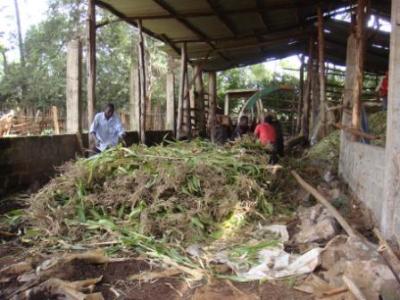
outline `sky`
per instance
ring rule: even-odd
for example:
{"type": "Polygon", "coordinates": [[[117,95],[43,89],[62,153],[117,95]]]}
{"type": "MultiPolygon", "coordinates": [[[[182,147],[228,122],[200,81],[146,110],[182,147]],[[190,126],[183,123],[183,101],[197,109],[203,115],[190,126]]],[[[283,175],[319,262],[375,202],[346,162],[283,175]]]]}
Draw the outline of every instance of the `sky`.
{"type": "MultiPolygon", "coordinates": [[[[14,0],[0,0],[0,32],[4,32],[3,36],[0,36],[0,44],[4,45],[5,47],[10,48],[15,47],[16,43],[17,35],[17,28],[15,15],[14,0]]],[[[18,0],[20,10],[21,20],[21,24],[23,35],[29,27],[38,23],[44,19],[47,8],[47,0],[18,0]]],[[[10,60],[18,59],[18,51],[10,51],[8,54],[10,60]]]]}

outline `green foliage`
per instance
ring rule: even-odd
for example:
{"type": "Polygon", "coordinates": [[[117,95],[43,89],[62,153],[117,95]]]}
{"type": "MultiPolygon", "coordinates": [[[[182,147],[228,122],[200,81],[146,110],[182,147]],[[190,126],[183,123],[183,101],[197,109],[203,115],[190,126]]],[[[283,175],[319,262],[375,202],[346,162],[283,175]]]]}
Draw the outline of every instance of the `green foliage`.
{"type": "MultiPolygon", "coordinates": [[[[40,23],[28,29],[25,38],[25,68],[18,62],[11,62],[5,71],[4,54],[8,52],[0,44],[0,62],[4,62],[0,68],[0,100],[14,105],[31,106],[39,108],[55,105],[62,109],[65,105],[67,44],[73,39],[81,39],[85,50],[86,10],[87,0],[48,0],[49,7],[46,18],[40,23]]],[[[112,22],[97,29],[97,85],[96,89],[97,101],[97,110],[101,110],[105,103],[114,102],[119,109],[126,108],[129,97],[129,76],[131,65],[137,62],[137,31],[124,22],[112,22]]],[[[158,102],[165,98],[165,76],[167,72],[167,56],[159,50],[161,43],[146,37],[147,50],[146,57],[148,69],[148,79],[149,93],[153,102],[158,102]]],[[[103,10],[97,9],[97,21],[114,20],[115,16],[103,10]]],[[[86,94],[86,67],[84,62],[82,69],[83,73],[82,94],[86,94]]]]}

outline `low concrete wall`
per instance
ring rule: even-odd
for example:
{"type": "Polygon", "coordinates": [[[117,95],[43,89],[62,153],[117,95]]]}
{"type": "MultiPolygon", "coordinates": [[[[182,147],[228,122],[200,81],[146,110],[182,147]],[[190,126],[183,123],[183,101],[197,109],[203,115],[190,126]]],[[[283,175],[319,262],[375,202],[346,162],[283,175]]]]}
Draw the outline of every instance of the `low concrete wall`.
{"type": "Polygon", "coordinates": [[[383,197],[384,181],[385,148],[373,146],[355,142],[353,142],[342,136],[341,143],[341,149],[339,165],[339,173],[348,184],[350,188],[358,199],[364,203],[371,211],[377,222],[381,222],[381,214],[383,197]]]}
{"type": "MultiPolygon", "coordinates": [[[[76,135],[57,135],[53,136],[40,136],[20,137],[0,138],[0,197],[11,192],[25,190],[29,188],[36,189],[49,180],[56,172],[56,167],[76,157],[79,152],[79,145],[76,135]]],[[[166,136],[171,136],[169,132],[163,131],[161,132],[146,132],[147,145],[151,145],[161,143],[166,136]]],[[[128,132],[126,137],[127,145],[138,143],[139,140],[137,132],[128,132]]],[[[88,143],[88,135],[83,133],[82,138],[85,147],[88,143]]]]}

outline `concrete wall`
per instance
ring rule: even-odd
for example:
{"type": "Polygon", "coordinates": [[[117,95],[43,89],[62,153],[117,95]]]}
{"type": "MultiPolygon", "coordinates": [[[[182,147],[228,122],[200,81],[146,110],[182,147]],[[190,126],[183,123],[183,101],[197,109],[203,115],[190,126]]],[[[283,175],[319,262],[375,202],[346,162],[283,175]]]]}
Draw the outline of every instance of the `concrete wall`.
{"type": "MultiPolygon", "coordinates": [[[[49,180],[54,175],[56,171],[55,167],[59,166],[67,161],[75,158],[79,152],[79,145],[76,135],[70,135],[40,136],[22,137],[2,138],[0,140],[0,197],[12,192],[24,190],[29,188],[36,189],[49,180]]],[[[162,142],[163,138],[171,133],[168,132],[146,132],[146,140],[150,146],[162,142]]],[[[139,142],[139,140],[137,132],[128,132],[126,138],[128,145],[139,142]]],[[[84,146],[87,146],[87,134],[82,136],[84,146]]]]}
{"type": "Polygon", "coordinates": [[[364,203],[372,212],[377,222],[381,222],[381,215],[383,198],[384,182],[385,148],[373,146],[351,141],[342,134],[340,159],[339,164],[339,173],[347,183],[358,199],[364,203]]]}

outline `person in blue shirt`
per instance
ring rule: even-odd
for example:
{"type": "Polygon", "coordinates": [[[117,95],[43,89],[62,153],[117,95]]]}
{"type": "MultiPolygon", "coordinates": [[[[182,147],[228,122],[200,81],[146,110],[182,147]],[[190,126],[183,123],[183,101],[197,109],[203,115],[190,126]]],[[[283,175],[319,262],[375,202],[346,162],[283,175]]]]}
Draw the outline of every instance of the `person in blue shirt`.
{"type": "Polygon", "coordinates": [[[120,141],[124,142],[125,131],[121,122],[118,116],[114,113],[115,109],[113,103],[108,103],[103,112],[97,113],[90,127],[90,131],[89,132],[93,142],[93,150],[95,153],[99,153],[109,148],[117,145],[120,141]]]}

